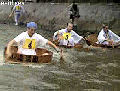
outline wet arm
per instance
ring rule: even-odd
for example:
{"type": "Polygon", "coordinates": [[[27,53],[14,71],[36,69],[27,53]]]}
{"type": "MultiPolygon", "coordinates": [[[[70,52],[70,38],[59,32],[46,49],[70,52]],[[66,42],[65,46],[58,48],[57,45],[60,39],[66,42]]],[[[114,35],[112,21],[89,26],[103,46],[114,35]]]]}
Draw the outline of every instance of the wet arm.
{"type": "Polygon", "coordinates": [[[58,31],[54,33],[53,42],[55,40],[59,40],[63,39],[62,32],[58,31]]]}
{"type": "Polygon", "coordinates": [[[56,51],[58,51],[58,47],[50,41],[48,41],[47,44],[53,47],[53,49],[54,47],[56,51]]]}
{"type": "Polygon", "coordinates": [[[14,40],[13,40],[9,42],[7,46],[7,55],[10,56],[11,56],[11,46],[16,43],[18,43],[14,40]]]}

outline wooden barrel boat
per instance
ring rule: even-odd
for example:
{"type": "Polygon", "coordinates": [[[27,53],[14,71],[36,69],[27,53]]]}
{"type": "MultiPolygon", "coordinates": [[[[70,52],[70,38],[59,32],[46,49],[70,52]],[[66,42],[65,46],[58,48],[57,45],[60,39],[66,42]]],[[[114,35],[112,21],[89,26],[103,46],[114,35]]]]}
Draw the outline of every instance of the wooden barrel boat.
{"type": "Polygon", "coordinates": [[[52,39],[50,40],[56,45],[60,47],[67,48],[83,48],[83,45],[81,44],[76,44],[75,46],[71,46],[61,45],[60,46],[58,40],[53,41],[52,39]]]}
{"type": "Polygon", "coordinates": [[[12,51],[11,49],[12,56],[9,58],[7,58],[6,51],[7,47],[5,47],[4,54],[5,62],[14,63],[50,63],[52,59],[53,53],[45,49],[41,48],[38,48],[34,51],[36,51],[36,55],[25,55],[17,53],[18,47],[16,46],[12,46],[12,51]]]}
{"type": "Polygon", "coordinates": [[[84,48],[84,45],[82,44],[75,44],[75,46],[71,46],[59,45],[59,42],[57,40],[53,41],[52,40],[52,39],[50,40],[56,45],[62,48],[68,48],[66,49],[70,48],[74,48],[78,50],[79,51],[84,51],[88,52],[89,50],[89,48],[84,48]]]}
{"type": "Polygon", "coordinates": [[[95,43],[98,41],[97,36],[97,34],[92,34],[86,37],[86,42],[89,46],[90,45],[97,47],[110,48],[114,48],[112,47],[116,48],[120,45],[117,45],[111,46],[100,44],[95,43]]]}

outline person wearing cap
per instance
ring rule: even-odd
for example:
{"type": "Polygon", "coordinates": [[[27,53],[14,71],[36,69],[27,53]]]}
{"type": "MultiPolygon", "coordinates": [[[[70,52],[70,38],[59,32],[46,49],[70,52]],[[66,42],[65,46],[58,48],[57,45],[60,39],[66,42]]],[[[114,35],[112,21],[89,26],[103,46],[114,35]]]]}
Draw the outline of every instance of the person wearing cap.
{"type": "Polygon", "coordinates": [[[59,30],[55,32],[53,37],[53,41],[58,40],[59,44],[60,45],[67,46],[71,46],[72,47],[76,44],[78,44],[82,41],[80,40],[84,40],[82,36],[80,36],[75,32],[71,29],[73,29],[73,24],[72,23],[68,23],[67,26],[67,28],[59,30]]]}
{"type": "Polygon", "coordinates": [[[120,37],[114,33],[110,30],[109,30],[107,25],[103,25],[103,28],[100,32],[97,39],[98,39],[98,42],[96,43],[110,46],[114,45],[118,45],[120,41],[120,37]]]}
{"type": "Polygon", "coordinates": [[[11,46],[16,43],[18,46],[18,53],[26,55],[36,55],[35,49],[40,45],[43,45],[48,44],[53,47],[58,51],[59,51],[59,48],[54,44],[50,41],[46,39],[39,34],[35,33],[35,32],[37,28],[37,24],[34,22],[31,22],[27,23],[27,31],[25,32],[23,32],[16,37],[11,41],[8,43],[7,50],[7,54],[9,58],[11,55],[11,46]]]}
{"type": "Polygon", "coordinates": [[[12,10],[11,14],[8,16],[11,17],[14,12],[14,15],[15,25],[18,25],[20,17],[22,16],[25,11],[23,6],[17,3],[16,3],[12,10]]]}

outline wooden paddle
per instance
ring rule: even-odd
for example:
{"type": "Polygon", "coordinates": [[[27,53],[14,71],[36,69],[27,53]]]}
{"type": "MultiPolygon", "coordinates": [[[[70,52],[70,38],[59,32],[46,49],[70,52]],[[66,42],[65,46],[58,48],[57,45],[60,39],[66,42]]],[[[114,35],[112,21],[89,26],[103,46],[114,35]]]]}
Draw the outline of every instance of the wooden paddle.
{"type": "Polygon", "coordinates": [[[63,63],[64,62],[63,53],[63,49],[61,49],[60,54],[60,62],[63,63]]]}

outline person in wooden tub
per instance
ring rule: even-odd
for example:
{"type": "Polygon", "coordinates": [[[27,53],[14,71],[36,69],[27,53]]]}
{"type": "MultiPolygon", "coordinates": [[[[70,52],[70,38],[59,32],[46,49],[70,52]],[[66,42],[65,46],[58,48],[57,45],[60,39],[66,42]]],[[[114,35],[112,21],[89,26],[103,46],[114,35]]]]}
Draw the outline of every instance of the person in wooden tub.
{"type": "Polygon", "coordinates": [[[21,34],[16,37],[11,41],[8,43],[7,50],[6,55],[7,53],[7,57],[9,57],[13,54],[11,54],[11,49],[12,51],[11,46],[15,43],[19,44],[18,45],[18,53],[26,55],[36,55],[35,49],[37,48],[39,44],[48,44],[53,47],[58,51],[59,51],[59,48],[54,44],[50,41],[46,39],[39,34],[35,33],[35,32],[37,28],[37,24],[34,22],[31,22],[27,23],[27,31],[26,32],[22,32],[21,34]]]}
{"type": "Polygon", "coordinates": [[[100,32],[97,39],[98,39],[97,44],[100,44],[110,46],[116,46],[120,44],[120,37],[114,33],[110,30],[109,31],[108,26],[103,24],[103,28],[100,32]]]}
{"type": "Polygon", "coordinates": [[[72,23],[68,23],[67,26],[67,28],[59,30],[58,31],[54,33],[53,40],[53,41],[58,40],[59,44],[57,45],[61,45],[74,47],[76,43],[77,44],[78,44],[83,40],[85,39],[83,37],[78,35],[77,33],[72,30],[73,28],[73,24],[72,23]]]}

